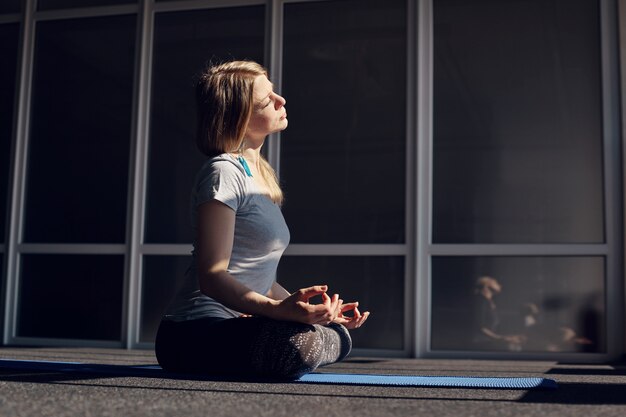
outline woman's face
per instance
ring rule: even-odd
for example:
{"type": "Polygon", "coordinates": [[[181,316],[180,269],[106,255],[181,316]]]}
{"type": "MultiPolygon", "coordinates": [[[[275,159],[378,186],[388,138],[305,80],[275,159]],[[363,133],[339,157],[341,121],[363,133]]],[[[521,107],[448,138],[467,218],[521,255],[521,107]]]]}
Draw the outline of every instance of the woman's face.
{"type": "Polygon", "coordinates": [[[285,107],[286,101],[283,97],[273,92],[273,85],[264,74],[256,78],[253,84],[254,107],[247,127],[246,138],[251,139],[261,140],[271,133],[284,130],[288,124],[287,115],[285,107]]]}

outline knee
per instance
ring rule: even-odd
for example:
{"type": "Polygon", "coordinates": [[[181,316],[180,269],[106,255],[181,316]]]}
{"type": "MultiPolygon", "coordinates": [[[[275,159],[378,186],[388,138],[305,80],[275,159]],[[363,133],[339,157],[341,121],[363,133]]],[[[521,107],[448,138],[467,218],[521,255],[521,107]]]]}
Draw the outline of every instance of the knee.
{"type": "Polygon", "coordinates": [[[289,379],[297,379],[304,375],[313,371],[321,364],[323,352],[323,340],[319,332],[312,326],[308,326],[290,335],[289,339],[285,341],[283,353],[281,360],[282,364],[278,370],[278,377],[289,379]]]}
{"type": "Polygon", "coordinates": [[[347,328],[341,324],[335,323],[331,323],[328,327],[335,331],[338,336],[340,347],[339,351],[339,355],[336,361],[340,361],[346,357],[351,351],[352,347],[352,340],[349,332],[347,328]]]}
{"type": "Polygon", "coordinates": [[[290,339],[290,343],[294,349],[294,355],[301,364],[303,371],[302,375],[306,373],[311,372],[319,366],[322,360],[324,348],[324,340],[321,333],[313,327],[306,331],[295,333],[290,339]]]}
{"type": "Polygon", "coordinates": [[[319,366],[321,361],[321,349],[322,343],[320,335],[313,326],[287,322],[274,322],[268,324],[262,333],[264,333],[253,349],[251,356],[255,372],[260,376],[283,379],[296,379],[307,373],[311,372],[319,366]]]}

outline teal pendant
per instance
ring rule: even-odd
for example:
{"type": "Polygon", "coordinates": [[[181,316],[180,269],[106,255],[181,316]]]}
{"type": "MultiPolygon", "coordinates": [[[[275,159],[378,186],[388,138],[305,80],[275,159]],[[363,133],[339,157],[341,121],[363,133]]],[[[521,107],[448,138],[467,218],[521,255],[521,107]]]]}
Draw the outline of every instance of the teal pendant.
{"type": "Polygon", "coordinates": [[[241,156],[240,156],[237,158],[239,162],[240,162],[244,169],[248,177],[252,177],[252,174],[248,165],[245,159],[241,156]]]}

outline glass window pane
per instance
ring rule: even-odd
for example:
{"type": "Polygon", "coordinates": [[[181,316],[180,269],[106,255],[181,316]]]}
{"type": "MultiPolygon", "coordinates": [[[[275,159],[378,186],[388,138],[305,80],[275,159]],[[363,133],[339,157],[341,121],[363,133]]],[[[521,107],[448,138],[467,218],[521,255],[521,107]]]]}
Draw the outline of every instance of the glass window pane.
{"type": "Polygon", "coordinates": [[[18,63],[18,49],[20,24],[6,24],[0,26],[0,54],[3,58],[3,63],[0,67],[0,244],[5,237],[5,222],[8,206],[8,195],[10,175],[11,159],[11,145],[13,137],[14,111],[16,100],[17,73],[18,63]]]}
{"type": "Polygon", "coordinates": [[[436,350],[558,352],[606,352],[605,266],[603,257],[434,257],[432,261],[432,320],[431,349],[436,350]]]}
{"type": "Polygon", "coordinates": [[[57,21],[44,21],[37,24],[28,168],[25,229],[25,241],[30,242],[124,242],[125,228],[133,85],[135,29],[136,16],[117,16],[57,21]]]}
{"type": "Polygon", "coordinates": [[[21,10],[21,6],[22,0],[2,0],[2,2],[0,2],[0,13],[19,13],[21,10]]]}
{"type": "MultiPolygon", "coordinates": [[[[314,285],[327,284],[331,294],[338,293],[344,302],[359,301],[361,311],[370,311],[371,315],[366,324],[359,329],[351,332],[354,348],[363,348],[403,350],[404,310],[404,258],[381,256],[372,257],[356,256],[284,256],[281,261],[278,271],[278,282],[290,292],[314,285]]],[[[315,297],[311,302],[316,302],[315,297]]]]}
{"type": "Polygon", "coordinates": [[[285,216],[290,227],[293,243],[404,243],[405,188],[406,54],[406,1],[343,0],[345,1],[292,3],[285,4],[284,30],[283,92],[286,99],[290,125],[282,134],[281,178],[286,190],[285,216]]]}
{"type": "Polygon", "coordinates": [[[140,336],[140,342],[154,342],[160,321],[168,306],[172,298],[177,292],[178,284],[182,282],[184,276],[192,261],[191,256],[145,256],[143,266],[140,336]]]}
{"type": "Polygon", "coordinates": [[[189,195],[194,177],[205,158],[195,146],[195,104],[194,87],[195,79],[209,61],[215,62],[228,59],[249,59],[262,62],[264,50],[265,16],[263,6],[250,7],[228,8],[188,12],[162,13],[156,14],[152,81],[152,92],[146,223],[145,241],[152,243],[188,243],[192,241],[189,214],[189,195]]]}
{"type": "Polygon", "coordinates": [[[29,254],[22,255],[17,336],[24,337],[61,338],[103,340],[120,340],[121,336],[123,283],[124,273],[124,255],[51,255],[29,254]]]}
{"type": "Polygon", "coordinates": [[[435,0],[434,5],[434,201],[433,240],[437,243],[543,243],[604,242],[603,183],[599,2],[594,0],[523,0],[512,2],[493,0],[473,1],[470,8],[465,0],[435,0]]]}
{"type": "Polygon", "coordinates": [[[47,10],[67,8],[80,8],[96,6],[112,6],[131,3],[136,4],[138,0],[37,0],[37,5],[39,10],[47,10]]]}

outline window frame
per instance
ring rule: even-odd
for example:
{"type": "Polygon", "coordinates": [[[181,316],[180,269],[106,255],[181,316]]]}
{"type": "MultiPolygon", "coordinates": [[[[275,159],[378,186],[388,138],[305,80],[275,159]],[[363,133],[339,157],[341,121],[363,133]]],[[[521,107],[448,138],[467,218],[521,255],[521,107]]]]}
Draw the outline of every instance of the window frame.
{"type": "MultiPolygon", "coordinates": [[[[144,244],[144,234],[152,56],[155,13],[253,5],[266,5],[266,62],[277,90],[281,90],[282,70],[283,11],[285,4],[313,1],[322,2],[335,0],[203,0],[169,1],[141,0],[137,4],[44,11],[36,11],[36,0],[25,0],[22,14],[0,14],[0,23],[19,22],[21,26],[20,51],[12,165],[6,243],[0,246],[0,253],[5,255],[3,272],[6,282],[3,342],[7,344],[64,346],[69,343],[80,346],[153,348],[153,344],[139,341],[142,285],[142,264],[144,255],[188,255],[193,247],[186,244],[144,244]],[[31,102],[34,38],[37,21],[115,15],[137,14],[136,64],[134,82],[126,240],[124,244],[22,244],[22,229],[31,102]],[[19,338],[15,337],[21,255],[30,253],[63,254],[120,254],[125,256],[122,337],[119,342],[107,342],[59,339],[19,338]]],[[[622,227],[621,152],[619,92],[615,87],[619,85],[616,12],[617,0],[599,0],[601,15],[601,46],[606,240],[604,244],[536,245],[432,244],[432,157],[433,57],[433,0],[407,0],[407,57],[405,212],[405,244],[293,244],[287,250],[284,256],[387,255],[404,256],[405,268],[404,292],[405,296],[404,348],[400,350],[371,350],[355,349],[354,355],[405,357],[519,359],[552,359],[578,361],[604,361],[623,353],[624,329],[622,325],[624,298],[622,227]],[[431,273],[431,256],[467,255],[499,256],[600,255],[606,257],[607,353],[541,354],[478,352],[438,352],[430,349],[431,273]]],[[[267,156],[271,164],[280,172],[280,133],[274,133],[268,141],[267,156]]]]}

